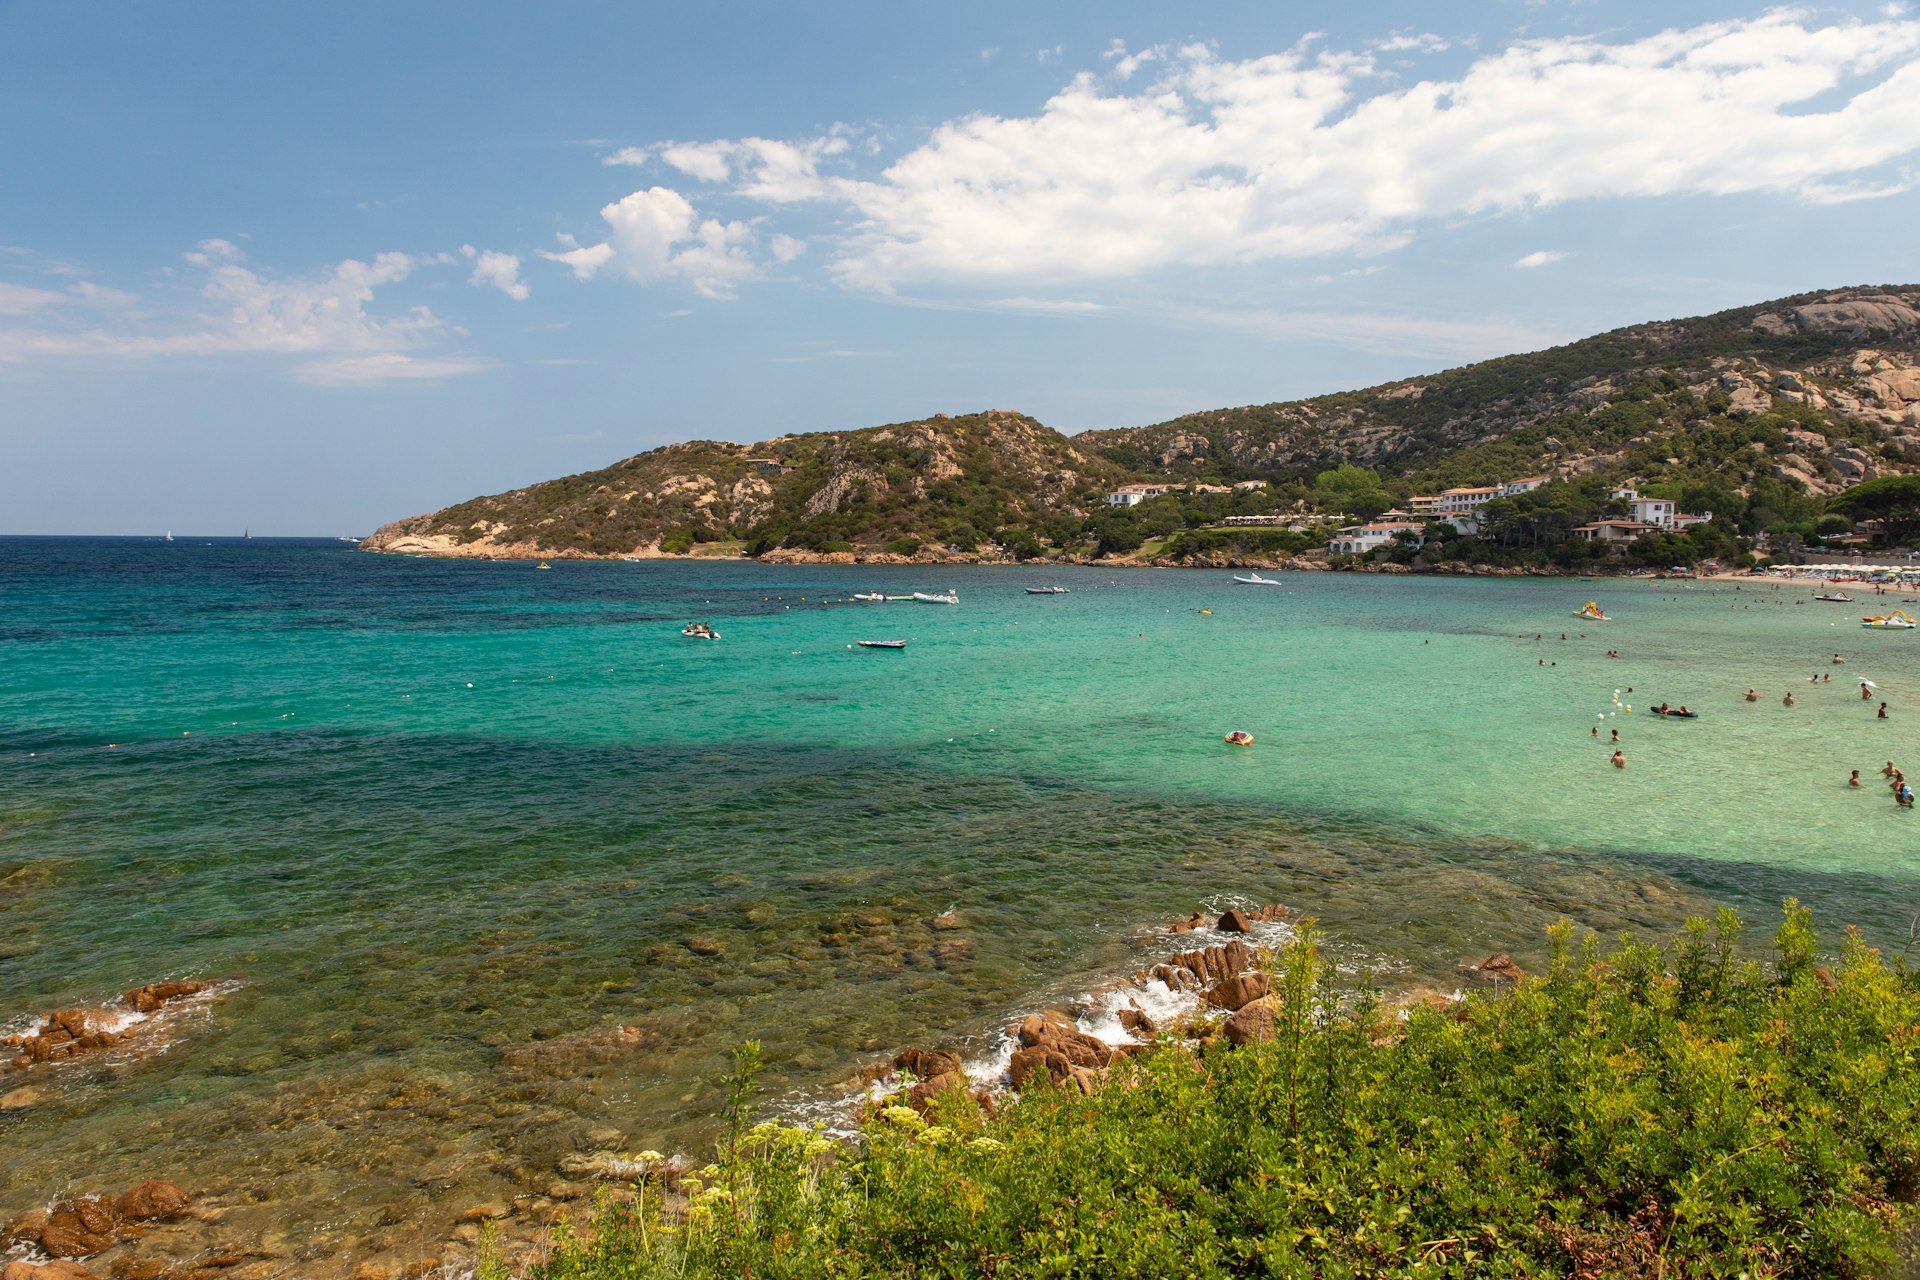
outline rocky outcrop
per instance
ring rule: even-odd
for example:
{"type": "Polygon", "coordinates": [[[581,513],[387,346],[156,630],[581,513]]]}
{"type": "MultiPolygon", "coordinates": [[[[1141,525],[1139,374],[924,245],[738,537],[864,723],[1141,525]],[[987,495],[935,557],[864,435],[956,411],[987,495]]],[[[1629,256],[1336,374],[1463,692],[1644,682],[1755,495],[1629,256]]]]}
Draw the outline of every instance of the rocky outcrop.
{"type": "MultiPolygon", "coordinates": [[[[141,1018],[129,1019],[128,1014],[149,1015],[161,1011],[166,1005],[209,991],[213,983],[173,980],[126,991],[116,1005],[97,1010],[67,1009],[48,1012],[32,1023],[29,1030],[6,1037],[0,1044],[11,1051],[7,1066],[16,1071],[42,1064],[67,1062],[119,1046],[149,1039],[154,1024],[141,1018]]],[[[28,1105],[38,1097],[28,1097],[28,1105]]]]}
{"type": "Polygon", "coordinates": [[[131,1188],[116,1199],[95,1193],[62,1200],[46,1210],[32,1210],[14,1219],[5,1229],[6,1246],[35,1248],[54,1259],[87,1258],[112,1246],[126,1236],[137,1233],[142,1224],[180,1217],[191,1209],[193,1199],[176,1184],[152,1179],[131,1188]]]}
{"type": "Polygon", "coordinates": [[[1264,995],[1241,1006],[1224,1024],[1224,1034],[1230,1043],[1238,1047],[1273,1039],[1274,1023],[1279,1007],[1275,997],[1264,995]]]}

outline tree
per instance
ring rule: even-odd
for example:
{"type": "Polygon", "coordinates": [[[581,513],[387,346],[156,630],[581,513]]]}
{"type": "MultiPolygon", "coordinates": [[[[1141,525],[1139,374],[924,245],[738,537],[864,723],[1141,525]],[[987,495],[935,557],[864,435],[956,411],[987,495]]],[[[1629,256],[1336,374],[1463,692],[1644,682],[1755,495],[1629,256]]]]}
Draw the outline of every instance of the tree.
{"type": "Polygon", "coordinates": [[[1920,474],[1883,477],[1863,483],[1830,499],[1827,505],[1829,510],[1850,515],[1859,520],[1878,519],[1884,521],[1888,546],[1909,541],[1920,528],[1920,474]]]}

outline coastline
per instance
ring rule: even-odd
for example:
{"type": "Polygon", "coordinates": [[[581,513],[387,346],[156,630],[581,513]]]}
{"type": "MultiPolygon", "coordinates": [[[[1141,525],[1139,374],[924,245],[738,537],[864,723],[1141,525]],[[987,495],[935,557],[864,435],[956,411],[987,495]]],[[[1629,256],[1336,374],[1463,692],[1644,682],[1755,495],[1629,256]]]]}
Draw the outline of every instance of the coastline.
{"type": "Polygon", "coordinates": [[[1571,578],[1629,578],[1649,575],[1601,566],[1574,573],[1549,566],[1507,566],[1447,560],[1424,570],[1394,563],[1331,564],[1323,555],[1241,556],[1212,555],[1179,561],[1160,557],[1065,557],[1023,560],[945,550],[921,552],[908,556],[877,549],[827,552],[780,548],[757,557],[668,553],[653,545],[626,552],[597,553],[575,549],[542,549],[533,544],[461,543],[444,535],[402,535],[374,545],[378,530],[357,548],[367,553],[423,558],[478,560],[491,562],[606,561],[683,563],[746,562],[770,565],[824,565],[902,567],[994,566],[1028,568],[1036,571],[1052,568],[1239,570],[1397,575],[1571,578]]]}

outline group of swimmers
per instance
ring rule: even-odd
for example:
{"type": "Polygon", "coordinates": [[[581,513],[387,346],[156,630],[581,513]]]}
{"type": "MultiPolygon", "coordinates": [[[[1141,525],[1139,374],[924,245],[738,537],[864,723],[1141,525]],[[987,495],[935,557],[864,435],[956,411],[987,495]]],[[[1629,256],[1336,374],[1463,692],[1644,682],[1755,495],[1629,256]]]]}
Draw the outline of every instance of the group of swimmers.
{"type": "MultiPolygon", "coordinates": [[[[1904,778],[1904,773],[1889,759],[1881,771],[1881,777],[1888,779],[1888,785],[1899,807],[1910,809],[1914,808],[1914,791],[1904,778]]],[[[1854,769],[1850,774],[1847,785],[1853,788],[1862,786],[1858,769],[1854,769]]]]}

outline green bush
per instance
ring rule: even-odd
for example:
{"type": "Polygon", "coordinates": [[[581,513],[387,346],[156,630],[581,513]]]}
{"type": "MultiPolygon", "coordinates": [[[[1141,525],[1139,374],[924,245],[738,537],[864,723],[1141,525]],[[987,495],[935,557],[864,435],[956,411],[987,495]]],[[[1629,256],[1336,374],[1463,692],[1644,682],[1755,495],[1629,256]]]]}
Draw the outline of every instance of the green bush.
{"type": "Polygon", "coordinates": [[[1547,973],[1501,994],[1413,1008],[1401,1021],[1338,989],[1309,922],[1271,964],[1278,1011],[1271,1042],[1236,1049],[1217,1039],[1198,1051],[1169,1041],[1122,1065],[1094,1095],[1038,1088],[987,1114],[956,1090],[923,1114],[900,1105],[874,1108],[856,1144],[838,1148],[812,1132],[750,1122],[755,1049],[740,1055],[719,1158],[668,1209],[662,1187],[646,1182],[630,1205],[603,1198],[582,1235],[563,1228],[538,1277],[1073,1277],[1866,1277],[1884,1273],[1920,1186],[1920,989],[1901,964],[1888,965],[1850,930],[1834,972],[1820,967],[1809,914],[1789,899],[1771,972],[1740,954],[1738,917],[1694,921],[1668,949],[1624,938],[1609,952],[1556,926],[1547,973]]]}
{"type": "Polygon", "coordinates": [[[893,554],[904,556],[914,556],[921,548],[922,544],[919,539],[911,537],[899,537],[885,544],[885,550],[893,554]]]}

